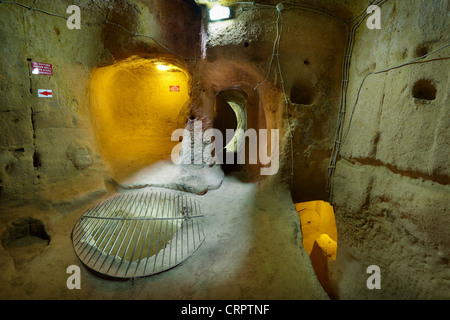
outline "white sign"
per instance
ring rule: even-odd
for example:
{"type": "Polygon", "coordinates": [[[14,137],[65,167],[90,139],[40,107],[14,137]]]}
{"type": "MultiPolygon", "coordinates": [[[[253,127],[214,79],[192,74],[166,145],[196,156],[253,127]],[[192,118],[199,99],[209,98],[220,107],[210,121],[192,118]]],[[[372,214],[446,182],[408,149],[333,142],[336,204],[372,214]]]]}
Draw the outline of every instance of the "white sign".
{"type": "Polygon", "coordinates": [[[38,92],[38,97],[43,98],[51,98],[53,97],[52,90],[44,89],[39,89],[38,92]]]}

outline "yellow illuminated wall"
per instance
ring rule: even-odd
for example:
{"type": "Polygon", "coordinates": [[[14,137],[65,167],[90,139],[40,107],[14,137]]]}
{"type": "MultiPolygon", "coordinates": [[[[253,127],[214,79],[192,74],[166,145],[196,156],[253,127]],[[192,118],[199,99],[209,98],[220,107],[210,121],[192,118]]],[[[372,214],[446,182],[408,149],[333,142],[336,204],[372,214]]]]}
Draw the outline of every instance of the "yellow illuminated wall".
{"type": "Polygon", "coordinates": [[[327,293],[333,298],[333,295],[328,273],[328,261],[336,259],[337,247],[337,231],[333,207],[329,203],[321,201],[308,202],[295,204],[301,222],[301,226],[303,237],[303,247],[310,256],[312,264],[319,281],[327,293]]]}
{"type": "Polygon", "coordinates": [[[326,234],[331,239],[335,242],[337,242],[337,231],[333,207],[329,203],[322,201],[312,201],[308,202],[295,204],[301,223],[303,238],[303,246],[307,253],[311,254],[314,243],[322,234],[326,234]]]}
{"type": "Polygon", "coordinates": [[[171,136],[173,131],[178,128],[180,113],[189,98],[189,75],[181,69],[167,62],[137,57],[132,57],[128,59],[110,66],[97,68],[92,75],[90,91],[90,114],[103,159],[110,165],[116,178],[124,177],[136,170],[157,161],[170,158],[171,151],[178,142],[171,142],[171,136]]]}

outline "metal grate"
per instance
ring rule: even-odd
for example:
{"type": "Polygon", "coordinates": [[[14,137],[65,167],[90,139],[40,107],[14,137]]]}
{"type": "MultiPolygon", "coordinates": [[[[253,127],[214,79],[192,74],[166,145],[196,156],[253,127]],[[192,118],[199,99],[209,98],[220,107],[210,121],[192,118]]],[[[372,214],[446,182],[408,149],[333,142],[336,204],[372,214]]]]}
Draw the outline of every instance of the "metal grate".
{"type": "Polygon", "coordinates": [[[205,239],[205,235],[203,227],[203,217],[197,200],[180,193],[158,192],[141,192],[137,193],[121,194],[98,203],[86,211],[74,227],[72,234],[73,247],[79,259],[89,268],[101,274],[116,278],[130,278],[147,276],[159,273],[175,267],[184,261],[198,249],[205,239]]]}

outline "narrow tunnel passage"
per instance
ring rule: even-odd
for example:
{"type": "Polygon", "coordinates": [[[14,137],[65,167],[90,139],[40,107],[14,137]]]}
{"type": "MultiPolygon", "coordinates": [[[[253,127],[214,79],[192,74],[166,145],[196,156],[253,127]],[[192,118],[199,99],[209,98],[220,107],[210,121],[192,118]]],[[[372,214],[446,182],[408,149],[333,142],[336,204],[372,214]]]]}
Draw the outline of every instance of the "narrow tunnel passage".
{"type": "Polygon", "coordinates": [[[260,146],[258,143],[259,139],[259,130],[266,128],[264,113],[261,109],[258,93],[249,88],[244,87],[242,88],[233,88],[225,90],[219,93],[216,98],[214,110],[214,126],[222,133],[223,139],[222,143],[224,164],[221,166],[226,175],[237,171],[247,179],[254,180],[259,178],[258,169],[260,165],[259,161],[249,154],[253,151],[257,151],[260,146]],[[241,153],[245,156],[239,159],[239,153],[241,153]],[[251,140],[253,131],[256,135],[251,140]],[[227,159],[233,159],[230,161],[224,161],[227,159]],[[234,134],[227,134],[228,131],[234,134]]]}

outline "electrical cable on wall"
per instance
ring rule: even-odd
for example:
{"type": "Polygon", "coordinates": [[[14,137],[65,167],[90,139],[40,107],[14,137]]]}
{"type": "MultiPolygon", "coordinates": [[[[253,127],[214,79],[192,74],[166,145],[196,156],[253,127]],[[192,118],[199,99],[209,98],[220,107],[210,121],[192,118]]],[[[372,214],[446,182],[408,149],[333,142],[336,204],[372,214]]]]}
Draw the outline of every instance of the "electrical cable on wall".
{"type": "Polygon", "coordinates": [[[290,147],[291,161],[291,191],[294,187],[294,166],[295,162],[294,157],[294,144],[293,140],[294,136],[292,130],[290,118],[288,109],[289,105],[289,101],[287,97],[285,87],[284,80],[281,66],[279,50],[280,42],[282,31],[282,12],[281,12],[283,8],[277,7],[278,14],[277,23],[277,30],[278,38],[276,41],[276,53],[277,63],[280,79],[282,90],[285,107],[286,119],[289,132],[290,147]]]}
{"type": "MultiPolygon", "coordinates": [[[[352,110],[347,127],[344,132],[344,127],[346,99],[346,87],[343,93],[342,108],[339,113],[338,124],[336,134],[335,147],[334,145],[332,156],[330,160],[330,165],[328,169],[327,182],[327,193],[329,198],[329,202],[333,203],[333,183],[334,173],[336,169],[336,165],[341,150],[346,140],[351,127],[352,122],[362,88],[366,80],[369,76],[383,73],[406,66],[410,65],[450,46],[450,43],[429,53],[401,64],[378,71],[368,73],[363,79],[359,87],[352,110]]],[[[348,64],[345,69],[346,69],[347,78],[343,79],[348,87],[348,70],[350,65],[348,64]]],[[[431,60],[429,61],[424,61],[424,63],[436,61],[437,60],[431,60]]],[[[349,48],[353,50],[353,42],[349,48]]],[[[364,19],[365,15],[361,18],[364,19]]],[[[351,58],[351,55],[347,56],[351,58]]],[[[354,33],[352,35],[354,38],[354,33]]]]}
{"type": "MultiPolygon", "coordinates": [[[[354,22],[349,29],[347,36],[347,43],[343,61],[342,72],[342,79],[339,110],[337,117],[337,121],[334,144],[331,153],[329,165],[327,169],[326,184],[326,193],[328,198],[328,202],[332,203],[333,199],[332,181],[334,176],[335,171],[338,158],[342,145],[343,126],[346,114],[347,98],[349,79],[350,66],[353,52],[356,32],[359,27],[369,14],[368,14],[366,10],[350,21],[350,23],[354,22]]],[[[371,0],[369,6],[374,5],[381,6],[388,0],[371,0]]]]}
{"type": "MultiPolygon", "coordinates": [[[[300,9],[315,12],[329,17],[346,24],[346,21],[343,20],[320,8],[306,5],[296,5],[291,1],[282,1],[275,6],[271,5],[259,4],[254,2],[237,2],[233,4],[249,5],[253,8],[260,9],[277,9],[277,35],[274,44],[269,70],[266,78],[263,83],[259,83],[255,89],[267,81],[270,75],[275,56],[277,61],[277,68],[281,81],[287,121],[287,124],[289,132],[291,160],[291,187],[293,190],[294,170],[295,164],[294,159],[293,133],[288,112],[289,102],[286,94],[282,72],[279,51],[280,40],[282,31],[282,10],[293,9],[300,9]]],[[[136,37],[143,37],[151,39],[159,46],[165,50],[176,55],[185,60],[195,60],[180,56],[177,53],[163,45],[153,37],[151,36],[130,31],[118,23],[106,20],[96,23],[80,23],[85,26],[89,26],[105,24],[111,24],[136,37]]],[[[0,3],[11,4],[17,5],[25,8],[31,10],[67,20],[67,17],[44,10],[25,5],[15,1],[6,1],[0,0],[0,3]]]]}
{"type": "MultiPolygon", "coordinates": [[[[288,128],[289,132],[291,163],[291,187],[293,190],[294,178],[294,172],[295,164],[294,157],[293,134],[288,112],[289,102],[286,94],[282,72],[279,52],[279,48],[282,30],[282,10],[295,9],[306,10],[327,16],[347,25],[347,22],[337,17],[325,10],[318,7],[294,4],[293,1],[282,1],[275,6],[273,5],[258,4],[254,2],[236,2],[232,5],[238,5],[251,6],[249,7],[243,7],[242,10],[257,9],[273,9],[277,10],[277,19],[276,23],[277,27],[277,34],[274,43],[273,50],[266,79],[262,83],[258,83],[255,90],[269,79],[271,70],[276,56],[277,68],[281,81],[284,102],[288,128]]],[[[118,23],[106,20],[96,23],[82,23],[82,25],[87,26],[106,24],[110,24],[122,29],[122,30],[135,37],[143,37],[151,39],[159,46],[165,50],[178,56],[185,60],[194,60],[188,58],[182,57],[172,50],[168,48],[151,36],[130,31],[118,23]]],[[[67,21],[68,17],[40,9],[25,5],[15,1],[2,1],[0,3],[4,3],[13,4],[38,12],[61,18],[67,21]]]]}
{"type": "MultiPolygon", "coordinates": [[[[342,19],[321,8],[312,6],[295,4],[291,1],[281,1],[277,6],[271,5],[259,4],[254,2],[236,2],[232,5],[243,4],[251,7],[243,7],[242,10],[259,9],[276,9],[278,13],[277,22],[277,31],[272,54],[267,75],[263,82],[258,83],[255,90],[269,79],[275,56],[277,60],[278,71],[281,81],[288,125],[291,148],[291,187],[293,191],[294,182],[293,184],[295,165],[294,158],[293,135],[288,113],[288,108],[289,102],[285,90],[280,61],[279,48],[282,26],[280,28],[280,22],[282,18],[281,10],[296,9],[305,10],[317,13],[326,16],[344,24],[348,29],[346,50],[345,50],[342,68],[342,80],[339,110],[334,143],[327,172],[326,181],[326,192],[331,203],[332,199],[332,181],[334,174],[337,160],[342,144],[343,124],[345,119],[347,100],[347,93],[349,78],[349,72],[355,38],[356,31],[365,19],[369,15],[366,10],[361,13],[350,21],[342,19]]],[[[371,0],[367,6],[375,5],[380,6],[384,4],[387,0],[371,0]]]]}
{"type": "Polygon", "coordinates": [[[243,7],[241,11],[253,9],[274,9],[277,11],[276,30],[276,36],[274,42],[273,49],[267,74],[264,80],[258,83],[254,89],[257,90],[262,85],[267,82],[270,76],[275,57],[277,65],[276,69],[280,78],[287,122],[290,145],[291,169],[291,175],[290,179],[291,183],[291,190],[295,189],[294,188],[295,159],[294,152],[294,135],[289,115],[289,111],[288,109],[290,104],[286,93],[279,51],[281,35],[282,35],[282,29],[283,22],[282,11],[292,9],[304,10],[314,12],[334,19],[342,23],[346,26],[348,26],[347,21],[343,20],[323,9],[316,7],[305,5],[297,5],[292,2],[294,1],[282,1],[275,6],[271,5],[258,4],[254,2],[236,2],[232,5],[242,4],[240,5],[250,5],[250,7],[243,7]]]}
{"type": "MultiPolygon", "coordinates": [[[[349,21],[344,20],[321,8],[312,6],[295,4],[291,1],[283,1],[276,5],[269,5],[252,2],[234,2],[233,5],[244,5],[240,10],[263,9],[274,9],[277,11],[276,30],[276,36],[274,42],[272,54],[266,78],[261,82],[256,85],[255,90],[269,80],[273,65],[276,59],[276,66],[280,79],[285,107],[286,118],[289,132],[291,160],[291,186],[293,189],[294,171],[295,166],[294,157],[293,135],[290,118],[288,113],[289,101],[286,94],[279,50],[280,43],[283,27],[283,21],[282,11],[292,9],[306,10],[320,14],[336,20],[346,25],[348,29],[347,42],[346,50],[344,56],[342,70],[342,78],[341,95],[334,143],[327,172],[327,181],[326,190],[330,203],[332,203],[333,197],[333,179],[336,166],[340,152],[349,132],[353,117],[359,98],[362,87],[368,76],[378,74],[409,65],[449,46],[449,44],[425,55],[397,66],[376,72],[371,72],[364,77],[358,91],[347,128],[344,131],[344,123],[346,115],[347,99],[347,94],[349,79],[349,72],[355,39],[356,31],[369,14],[365,11],[349,21]],[[353,23],[350,28],[350,23],[353,23]]],[[[151,39],[159,46],[165,50],[180,57],[185,60],[194,60],[181,56],[161,43],[152,36],[130,31],[120,24],[112,21],[104,20],[96,23],[80,23],[85,26],[91,26],[105,24],[113,25],[121,29],[134,37],[143,37],[151,39]]],[[[68,17],[37,8],[32,7],[15,1],[6,1],[0,0],[0,4],[12,4],[20,6],[27,9],[63,19],[67,21],[68,17]]],[[[373,0],[368,4],[380,6],[384,4],[387,0],[373,0]]]]}
{"type": "MultiPolygon", "coordinates": [[[[362,88],[366,80],[370,75],[374,75],[383,73],[406,66],[414,64],[415,62],[423,59],[429,56],[450,46],[450,43],[422,56],[401,64],[399,65],[382,70],[368,73],[363,79],[359,87],[352,110],[348,125],[346,130],[343,136],[342,144],[344,144],[349,133],[354,114],[360,95],[362,88]]],[[[431,60],[429,61],[424,61],[424,63],[437,61],[435,60],[431,60]]],[[[450,57],[447,57],[443,59],[450,59],[450,57]]]]}

